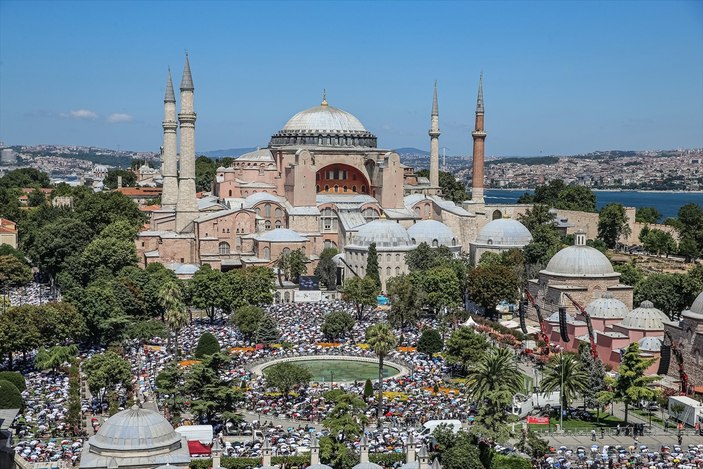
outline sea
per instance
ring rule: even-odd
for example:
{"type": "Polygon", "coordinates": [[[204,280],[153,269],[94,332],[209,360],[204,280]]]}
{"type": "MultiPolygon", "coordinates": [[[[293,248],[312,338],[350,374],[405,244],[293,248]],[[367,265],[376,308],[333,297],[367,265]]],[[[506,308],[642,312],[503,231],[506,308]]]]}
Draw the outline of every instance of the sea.
{"type": "MultiPolygon", "coordinates": [[[[676,217],[679,207],[693,202],[703,207],[703,192],[633,191],[611,191],[595,190],[597,210],[610,203],[619,203],[628,207],[655,207],[662,215],[660,222],[669,217],[676,217]]],[[[526,192],[532,193],[534,191],[522,189],[485,189],[484,196],[487,203],[508,204],[517,202],[518,198],[526,192]]]]}

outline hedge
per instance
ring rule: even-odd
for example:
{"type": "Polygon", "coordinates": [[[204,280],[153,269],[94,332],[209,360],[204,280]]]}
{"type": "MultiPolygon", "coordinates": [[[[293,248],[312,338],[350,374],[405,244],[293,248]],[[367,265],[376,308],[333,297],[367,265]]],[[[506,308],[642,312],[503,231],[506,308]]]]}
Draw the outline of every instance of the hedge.
{"type": "Polygon", "coordinates": [[[201,359],[207,356],[212,355],[220,351],[220,345],[217,339],[213,334],[209,332],[204,332],[200,337],[197,344],[194,354],[196,358],[201,359]]]}
{"type": "Polygon", "coordinates": [[[5,380],[10,382],[15,385],[20,392],[26,390],[26,382],[24,377],[21,373],[13,371],[0,371],[0,380],[5,380]]]}
{"type": "MultiPolygon", "coordinates": [[[[228,469],[252,469],[261,466],[261,458],[245,458],[221,457],[221,467],[228,469]]],[[[375,454],[371,453],[369,457],[370,462],[378,464],[385,467],[391,467],[398,463],[404,463],[406,460],[406,455],[402,453],[391,453],[375,454]]],[[[308,464],[310,460],[309,455],[305,456],[273,456],[271,461],[273,465],[285,463],[287,468],[302,468],[303,464],[308,464]]],[[[196,459],[191,461],[190,466],[191,469],[209,469],[212,465],[212,459],[196,459]]]]}
{"type": "Polygon", "coordinates": [[[0,409],[19,409],[23,408],[23,402],[21,394],[17,387],[12,382],[5,380],[0,380],[0,409]]]}

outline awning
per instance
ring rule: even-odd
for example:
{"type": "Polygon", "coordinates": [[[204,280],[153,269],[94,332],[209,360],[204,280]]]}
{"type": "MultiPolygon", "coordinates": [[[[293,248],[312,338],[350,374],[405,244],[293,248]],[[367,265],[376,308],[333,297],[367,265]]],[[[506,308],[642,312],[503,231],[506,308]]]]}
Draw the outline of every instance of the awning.
{"type": "Polygon", "coordinates": [[[211,448],[202,444],[197,440],[188,441],[188,446],[189,452],[191,456],[209,456],[211,453],[211,448]]]}

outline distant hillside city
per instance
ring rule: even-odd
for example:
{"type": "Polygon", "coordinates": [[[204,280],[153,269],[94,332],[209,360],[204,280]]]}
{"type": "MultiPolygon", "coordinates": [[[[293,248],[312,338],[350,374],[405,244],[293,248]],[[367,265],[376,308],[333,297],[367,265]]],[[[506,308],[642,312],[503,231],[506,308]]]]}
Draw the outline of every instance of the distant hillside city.
{"type": "MultiPolygon", "coordinates": [[[[638,151],[613,150],[566,156],[486,157],[485,179],[487,188],[530,189],[555,179],[596,189],[662,190],[703,191],[703,148],[689,149],[638,151]]],[[[0,142],[2,150],[0,162],[0,176],[10,170],[25,167],[31,167],[45,172],[58,182],[65,179],[79,180],[93,173],[96,165],[112,168],[128,168],[136,160],[158,170],[160,163],[159,152],[142,152],[110,149],[88,146],[60,145],[3,146],[0,142]]],[[[466,184],[472,177],[471,156],[440,156],[440,168],[455,175],[458,181],[466,184]]],[[[403,164],[419,170],[429,168],[429,152],[415,148],[409,147],[396,149],[403,164]]],[[[254,146],[201,152],[201,155],[214,159],[233,158],[254,150],[254,146]]]]}

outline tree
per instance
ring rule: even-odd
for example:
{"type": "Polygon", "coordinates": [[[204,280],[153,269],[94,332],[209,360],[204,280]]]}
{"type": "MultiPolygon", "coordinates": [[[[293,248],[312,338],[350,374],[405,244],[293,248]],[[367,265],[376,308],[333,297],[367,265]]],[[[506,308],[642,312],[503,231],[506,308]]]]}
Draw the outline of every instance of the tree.
{"type": "Polygon", "coordinates": [[[696,296],[700,291],[701,285],[695,279],[683,274],[673,274],[653,273],[642,280],[635,285],[634,294],[634,300],[635,304],[639,304],[644,301],[650,301],[659,309],[672,319],[677,318],[682,311],[692,304],[696,296]]]}
{"type": "Polygon", "coordinates": [[[72,218],[60,218],[42,227],[38,232],[29,255],[42,271],[54,277],[63,269],[65,261],[70,258],[78,255],[90,242],[93,236],[92,230],[82,221],[72,218]]]}
{"type": "Polygon", "coordinates": [[[687,204],[679,208],[677,220],[673,224],[677,229],[679,233],[679,252],[686,257],[689,262],[701,256],[703,248],[703,207],[696,204],[687,204]]]}
{"type": "Polygon", "coordinates": [[[620,283],[626,285],[635,286],[645,277],[644,273],[637,265],[632,262],[631,263],[615,265],[613,269],[621,274],[620,279],[620,283]]]}
{"type": "Polygon", "coordinates": [[[36,311],[33,306],[25,306],[9,308],[7,311],[0,315],[0,352],[7,355],[9,367],[10,371],[13,366],[13,353],[21,353],[25,355],[38,347],[41,343],[41,335],[36,323],[36,311]]]}
{"type": "Polygon", "coordinates": [[[625,209],[622,204],[614,203],[610,203],[601,209],[599,214],[598,231],[598,238],[604,242],[610,249],[614,248],[619,241],[621,237],[628,237],[631,231],[628,224],[628,219],[626,215],[625,209]]]}
{"type": "Polygon", "coordinates": [[[391,327],[386,323],[378,323],[366,329],[366,341],[371,349],[379,358],[379,391],[377,407],[377,418],[379,423],[382,415],[383,396],[382,394],[383,386],[383,364],[385,357],[396,347],[396,340],[395,335],[391,327]]]}
{"type": "Polygon", "coordinates": [[[378,255],[376,248],[376,243],[374,242],[369,245],[367,257],[366,274],[367,277],[374,279],[378,286],[381,287],[381,283],[379,270],[378,255]]]}
{"type": "Polygon", "coordinates": [[[625,404],[625,421],[627,424],[629,405],[642,400],[649,400],[653,399],[656,393],[649,386],[659,378],[656,376],[645,376],[646,371],[656,359],[645,359],[640,356],[639,342],[633,342],[628,347],[624,353],[615,383],[613,395],[615,399],[625,404]]]}
{"type": "Polygon", "coordinates": [[[46,203],[46,197],[43,192],[36,188],[31,192],[29,193],[28,198],[28,203],[30,207],[37,207],[42,205],[46,203]]]}
{"type": "Polygon", "coordinates": [[[320,255],[318,263],[315,269],[314,273],[319,279],[327,288],[327,290],[335,290],[337,281],[337,266],[333,259],[338,253],[337,248],[325,248],[320,255]]]}
{"type": "Polygon", "coordinates": [[[163,285],[160,290],[159,295],[160,300],[165,312],[164,317],[166,323],[170,331],[174,333],[175,343],[175,348],[176,356],[180,356],[180,351],[178,343],[178,337],[180,330],[188,324],[189,320],[189,316],[183,301],[183,292],[179,284],[174,280],[163,285]]]}
{"type": "Polygon", "coordinates": [[[114,190],[118,188],[118,177],[121,177],[121,183],[122,187],[132,187],[136,186],[136,176],[134,172],[122,169],[109,169],[107,174],[103,181],[104,186],[109,189],[114,190]]]}
{"type": "Polygon", "coordinates": [[[355,322],[351,315],[345,311],[333,311],[326,316],[320,330],[329,340],[335,340],[345,336],[347,334],[352,330],[355,322]]]}
{"type": "Polygon", "coordinates": [[[24,405],[22,397],[20,392],[12,382],[5,380],[0,380],[0,409],[23,409],[24,405]]]}
{"type": "Polygon", "coordinates": [[[292,389],[299,386],[307,385],[312,378],[310,370],[304,366],[289,362],[285,362],[267,367],[263,370],[267,386],[278,389],[287,398],[292,389]]]}
{"type": "Polygon", "coordinates": [[[467,442],[456,443],[454,446],[444,452],[442,456],[442,469],[481,469],[484,467],[480,460],[480,455],[477,447],[467,442]]]}
{"type": "Polygon", "coordinates": [[[377,304],[377,299],[380,289],[375,280],[367,276],[365,277],[354,277],[345,281],[343,289],[343,298],[347,301],[355,304],[357,311],[357,320],[363,319],[363,309],[373,306],[377,304]]]}
{"type": "Polygon", "coordinates": [[[550,226],[554,226],[555,222],[556,214],[550,211],[549,206],[544,204],[536,204],[532,207],[527,209],[525,213],[518,216],[518,219],[531,233],[538,227],[545,225],[550,226]]]}
{"type": "Polygon", "coordinates": [[[24,391],[26,388],[26,381],[24,377],[21,373],[13,371],[0,371],[0,380],[8,381],[15,385],[20,392],[24,391]]]}
{"type": "Polygon", "coordinates": [[[446,344],[446,348],[445,357],[449,363],[461,365],[464,370],[468,370],[471,366],[477,364],[487,349],[488,343],[484,336],[475,332],[471,327],[462,326],[453,332],[446,344]]]}
{"type": "Polygon", "coordinates": [[[637,222],[649,224],[657,224],[662,215],[656,208],[652,207],[640,207],[636,209],[635,220],[637,222]]]}
{"type": "Polygon", "coordinates": [[[670,233],[657,229],[650,229],[642,241],[644,249],[649,252],[658,255],[664,254],[668,257],[669,254],[676,252],[677,247],[676,242],[670,233]]]}
{"type": "Polygon", "coordinates": [[[9,288],[19,287],[29,284],[32,280],[32,273],[30,267],[25,263],[13,256],[9,255],[10,256],[0,256],[0,288],[4,292],[9,288]]]}
{"type": "Polygon", "coordinates": [[[684,256],[687,262],[691,262],[700,257],[701,255],[701,249],[698,245],[695,240],[689,237],[685,237],[680,239],[678,253],[683,256],[684,256]]]}
{"type": "Polygon", "coordinates": [[[435,267],[423,272],[412,272],[410,275],[412,282],[420,285],[424,294],[422,295],[424,305],[430,309],[436,311],[440,311],[446,307],[451,309],[461,305],[461,293],[460,283],[455,271],[450,267],[435,267]]]}
{"type": "Polygon", "coordinates": [[[581,367],[587,378],[587,382],[586,389],[589,391],[583,393],[585,408],[598,408],[600,404],[597,399],[597,394],[602,391],[606,390],[605,379],[606,371],[602,361],[593,357],[589,344],[582,343],[579,348],[579,356],[581,367]]]}
{"type": "Polygon", "coordinates": [[[85,361],[82,368],[86,375],[88,386],[92,394],[97,397],[102,402],[107,392],[116,389],[119,384],[129,389],[132,378],[131,366],[129,362],[110,350],[103,353],[95,355],[85,361]]]}
{"type": "Polygon", "coordinates": [[[322,424],[330,431],[330,435],[320,439],[320,452],[321,460],[340,468],[350,468],[358,462],[358,457],[349,448],[347,444],[362,435],[362,427],[368,420],[365,414],[366,404],[357,394],[342,392],[331,395],[332,391],[324,394],[325,399],[334,402],[334,406],[324,419],[322,424]]]}
{"type": "Polygon", "coordinates": [[[555,179],[551,181],[546,185],[541,185],[536,188],[533,195],[526,193],[518,199],[518,204],[531,203],[542,204],[559,209],[580,211],[595,212],[596,202],[596,198],[594,193],[590,189],[583,186],[566,186],[562,180],[555,179]]]}
{"type": "Polygon", "coordinates": [[[272,269],[267,267],[249,267],[242,269],[234,269],[224,273],[221,280],[222,302],[220,306],[224,311],[233,311],[242,306],[247,305],[252,305],[257,306],[269,304],[273,301],[273,296],[275,275],[272,269]]]}
{"type": "Polygon", "coordinates": [[[217,168],[215,161],[205,156],[199,156],[195,162],[195,173],[196,191],[211,191],[213,190],[212,186],[214,181],[217,168]]]}
{"type": "Polygon", "coordinates": [[[140,342],[144,342],[157,337],[160,338],[168,338],[169,333],[164,323],[158,320],[144,320],[135,322],[128,326],[125,332],[127,339],[136,340],[140,342]]]}
{"type": "Polygon", "coordinates": [[[494,311],[499,302],[505,300],[511,302],[515,300],[520,290],[517,276],[512,269],[498,265],[492,266],[478,266],[468,274],[468,289],[469,297],[475,302],[485,308],[487,315],[491,315],[494,311]]]}
{"type": "Polygon", "coordinates": [[[453,259],[453,255],[446,246],[441,246],[437,248],[432,248],[426,243],[422,241],[417,247],[406,254],[406,263],[410,272],[421,271],[425,271],[437,267],[447,267],[453,259]]]}
{"type": "Polygon", "coordinates": [[[123,331],[127,327],[128,321],[112,289],[106,284],[95,283],[84,289],[80,290],[72,300],[85,321],[89,342],[96,344],[102,344],[121,340],[123,331]]]}
{"type": "Polygon", "coordinates": [[[74,344],[65,346],[61,345],[52,346],[48,349],[40,348],[35,358],[35,365],[38,369],[43,370],[51,369],[55,373],[59,368],[66,363],[70,362],[78,353],[78,347],[74,344]]]}
{"type": "Polygon", "coordinates": [[[290,277],[295,283],[299,283],[299,279],[301,275],[307,273],[307,264],[309,260],[305,255],[301,249],[297,249],[289,253],[288,264],[288,270],[290,277]]]}
{"type": "Polygon", "coordinates": [[[545,225],[539,225],[531,231],[533,239],[523,250],[525,264],[537,266],[545,266],[555,253],[562,248],[562,242],[561,238],[556,230],[553,226],[545,225]]]}
{"type": "Polygon", "coordinates": [[[493,458],[491,462],[491,469],[531,469],[532,467],[530,460],[523,457],[511,456],[507,456],[500,454],[496,454],[493,458]]]}
{"type": "Polygon", "coordinates": [[[570,400],[575,399],[577,395],[587,389],[589,377],[584,370],[581,363],[575,355],[562,353],[552,357],[546,369],[544,378],[541,383],[542,392],[547,393],[559,389],[561,394],[562,409],[567,409],[570,400]]]}
{"type": "Polygon", "coordinates": [[[256,334],[256,339],[257,343],[260,343],[265,345],[269,345],[279,340],[280,336],[276,323],[272,316],[265,314],[259,323],[256,334]]]}
{"type": "Polygon", "coordinates": [[[204,309],[211,322],[214,320],[217,306],[222,303],[222,298],[221,281],[222,273],[218,270],[212,269],[209,264],[204,264],[193,276],[189,283],[192,305],[198,308],[204,309]]]}
{"type": "Polygon", "coordinates": [[[386,288],[390,303],[390,309],[387,314],[387,319],[389,323],[401,331],[400,343],[403,343],[403,332],[406,325],[414,323],[417,319],[421,311],[425,294],[421,284],[413,282],[410,275],[402,274],[388,279],[386,288]]]}
{"type": "MultiPolygon", "coordinates": [[[[458,181],[454,174],[443,171],[439,171],[439,184],[443,198],[450,200],[455,203],[460,205],[461,203],[469,198],[465,188],[465,184],[461,181],[458,181]]],[[[429,170],[423,169],[415,172],[417,177],[425,177],[429,178],[429,170]]]]}
{"type": "Polygon", "coordinates": [[[16,188],[37,187],[46,188],[50,187],[51,183],[49,176],[45,173],[34,168],[20,168],[6,173],[0,180],[0,187],[5,188],[16,188]]]}
{"type": "Polygon", "coordinates": [[[199,359],[212,355],[220,351],[220,345],[217,339],[213,334],[209,332],[204,332],[200,337],[197,344],[194,354],[195,357],[199,359]]]}
{"type": "Polygon", "coordinates": [[[260,323],[265,314],[261,308],[255,306],[247,305],[239,308],[231,315],[230,320],[240,331],[244,337],[251,341],[254,338],[260,323]]]}
{"type": "Polygon", "coordinates": [[[436,330],[432,329],[427,330],[423,331],[418,341],[417,348],[418,352],[426,354],[430,356],[443,350],[444,342],[440,334],[436,330]]]}
{"type": "Polygon", "coordinates": [[[365,382],[363,392],[363,398],[367,400],[373,396],[373,387],[372,383],[370,379],[367,379],[365,382]]]}

